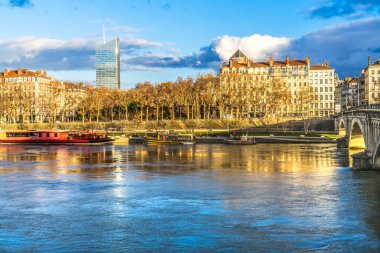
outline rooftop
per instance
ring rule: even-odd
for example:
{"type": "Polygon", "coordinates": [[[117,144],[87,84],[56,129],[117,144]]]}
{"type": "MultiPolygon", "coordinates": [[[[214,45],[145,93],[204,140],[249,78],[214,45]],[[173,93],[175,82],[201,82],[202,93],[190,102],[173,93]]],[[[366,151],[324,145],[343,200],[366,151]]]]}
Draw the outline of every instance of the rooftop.
{"type": "Polygon", "coordinates": [[[328,64],[325,63],[324,65],[319,64],[311,66],[310,65],[310,70],[327,70],[331,69],[328,64]]]}
{"type": "Polygon", "coordinates": [[[258,68],[262,67],[267,68],[271,66],[281,67],[282,66],[299,66],[308,65],[310,60],[309,56],[304,60],[295,59],[291,60],[288,56],[284,61],[275,61],[271,56],[269,60],[270,61],[259,62],[255,62],[248,58],[244,53],[239,50],[237,50],[230,58],[228,63],[224,63],[223,67],[221,68],[227,67],[225,68],[232,67],[236,68],[245,67],[249,67],[258,68]]]}
{"type": "Polygon", "coordinates": [[[4,71],[0,73],[0,77],[37,77],[35,76],[44,77],[49,79],[53,79],[51,77],[47,76],[47,75],[46,71],[36,70],[38,71],[31,71],[27,69],[23,69],[19,68],[19,69],[12,70],[4,69],[4,71]]]}

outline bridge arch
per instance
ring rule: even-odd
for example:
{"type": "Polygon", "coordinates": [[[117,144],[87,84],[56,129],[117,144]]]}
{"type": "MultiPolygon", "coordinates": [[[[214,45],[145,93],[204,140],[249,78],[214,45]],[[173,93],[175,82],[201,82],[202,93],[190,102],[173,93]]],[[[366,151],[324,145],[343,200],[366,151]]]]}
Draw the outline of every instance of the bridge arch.
{"type": "Polygon", "coordinates": [[[365,139],[364,134],[364,128],[360,120],[356,118],[354,118],[351,123],[350,131],[349,148],[360,149],[365,149],[366,147],[365,139]]]}
{"type": "Polygon", "coordinates": [[[338,124],[338,135],[344,137],[342,136],[346,136],[347,134],[346,122],[345,121],[343,118],[340,118],[338,124]]]}

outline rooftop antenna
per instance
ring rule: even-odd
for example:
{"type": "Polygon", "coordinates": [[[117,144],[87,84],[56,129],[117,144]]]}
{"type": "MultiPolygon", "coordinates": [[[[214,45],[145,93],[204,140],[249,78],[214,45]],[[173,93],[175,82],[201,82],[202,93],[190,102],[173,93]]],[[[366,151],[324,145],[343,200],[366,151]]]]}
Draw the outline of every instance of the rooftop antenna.
{"type": "Polygon", "coordinates": [[[105,33],[105,27],[103,23],[103,43],[106,44],[105,33]]]}

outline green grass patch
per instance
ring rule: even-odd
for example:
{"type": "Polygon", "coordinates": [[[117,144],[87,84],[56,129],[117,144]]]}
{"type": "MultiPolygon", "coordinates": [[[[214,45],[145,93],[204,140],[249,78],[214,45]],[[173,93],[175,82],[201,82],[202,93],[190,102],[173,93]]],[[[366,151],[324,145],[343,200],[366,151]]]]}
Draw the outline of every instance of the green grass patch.
{"type": "Polygon", "coordinates": [[[325,136],[325,137],[333,139],[336,139],[340,136],[337,134],[323,133],[322,132],[321,136],[325,136]]]}

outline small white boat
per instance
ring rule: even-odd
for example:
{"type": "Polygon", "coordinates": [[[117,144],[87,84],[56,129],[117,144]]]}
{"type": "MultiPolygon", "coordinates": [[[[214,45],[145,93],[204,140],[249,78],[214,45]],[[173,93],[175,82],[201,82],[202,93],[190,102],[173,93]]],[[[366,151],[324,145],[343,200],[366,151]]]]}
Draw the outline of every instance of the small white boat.
{"type": "Polygon", "coordinates": [[[184,141],[182,142],[181,143],[181,144],[186,145],[193,145],[196,143],[193,141],[184,141]]]}

